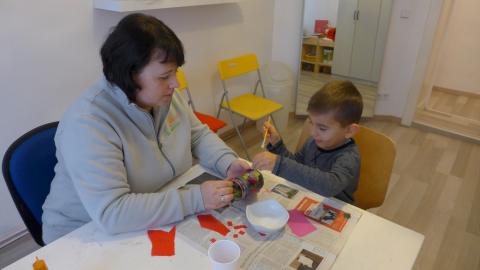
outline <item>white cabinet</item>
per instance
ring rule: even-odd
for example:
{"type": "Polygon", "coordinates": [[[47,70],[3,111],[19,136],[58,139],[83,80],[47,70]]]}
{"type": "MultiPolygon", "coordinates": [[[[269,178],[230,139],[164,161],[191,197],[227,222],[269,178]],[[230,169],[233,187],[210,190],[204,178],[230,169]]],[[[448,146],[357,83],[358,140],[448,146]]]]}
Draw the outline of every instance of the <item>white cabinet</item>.
{"type": "Polygon", "coordinates": [[[379,78],[385,42],[389,24],[392,0],[340,0],[337,19],[337,29],[333,62],[332,73],[338,75],[374,82],[378,82],[379,78]]]}
{"type": "Polygon", "coordinates": [[[94,0],[94,8],[113,11],[122,12],[137,11],[154,9],[158,9],[178,7],[194,6],[207,5],[227,3],[233,3],[241,1],[239,0],[94,0]]]}

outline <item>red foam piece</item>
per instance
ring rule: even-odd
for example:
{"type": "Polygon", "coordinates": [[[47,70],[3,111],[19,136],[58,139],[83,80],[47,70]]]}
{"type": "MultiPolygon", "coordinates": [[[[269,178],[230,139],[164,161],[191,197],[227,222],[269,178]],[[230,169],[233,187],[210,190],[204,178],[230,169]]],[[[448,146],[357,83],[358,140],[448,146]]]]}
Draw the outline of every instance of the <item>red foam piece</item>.
{"type": "Polygon", "coordinates": [[[226,236],[230,231],[224,224],[219,221],[213,216],[209,214],[205,214],[207,215],[198,215],[197,217],[200,224],[202,228],[211,229],[209,230],[215,231],[224,236],[226,236]]]}
{"type": "Polygon", "coordinates": [[[245,231],[239,231],[240,236],[241,235],[244,235],[245,233],[245,231]]]}
{"type": "Polygon", "coordinates": [[[148,235],[150,240],[152,244],[151,256],[171,256],[175,255],[175,241],[176,227],[174,227],[168,232],[161,230],[148,230],[148,235]]]}
{"type": "Polygon", "coordinates": [[[236,225],[238,226],[234,226],[235,231],[236,230],[241,229],[245,229],[248,227],[245,225],[236,225]]]}

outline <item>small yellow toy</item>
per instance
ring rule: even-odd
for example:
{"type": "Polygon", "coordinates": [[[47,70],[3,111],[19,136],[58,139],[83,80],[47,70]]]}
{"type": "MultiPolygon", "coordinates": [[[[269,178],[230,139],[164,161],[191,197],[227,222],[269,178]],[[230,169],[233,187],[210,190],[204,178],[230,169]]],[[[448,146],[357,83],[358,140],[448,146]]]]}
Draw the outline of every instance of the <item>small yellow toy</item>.
{"type": "Polygon", "coordinates": [[[48,270],[48,268],[44,260],[42,260],[37,257],[36,256],[36,260],[33,264],[33,270],[48,270]]]}

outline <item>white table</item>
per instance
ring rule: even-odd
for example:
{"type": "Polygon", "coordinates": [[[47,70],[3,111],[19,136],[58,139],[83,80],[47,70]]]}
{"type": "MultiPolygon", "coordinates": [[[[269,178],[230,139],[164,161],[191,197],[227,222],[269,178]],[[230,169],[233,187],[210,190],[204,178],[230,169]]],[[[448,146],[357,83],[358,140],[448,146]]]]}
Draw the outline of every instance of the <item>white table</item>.
{"type": "MultiPolygon", "coordinates": [[[[150,257],[151,244],[145,231],[116,235],[108,235],[97,229],[93,223],[88,223],[82,227],[25,257],[5,268],[6,270],[19,269],[31,269],[36,256],[45,260],[50,269],[119,269],[210,269],[210,265],[207,257],[189,245],[178,236],[175,241],[175,256],[169,257],[150,257]]],[[[370,213],[362,210],[362,216],[349,237],[347,242],[333,265],[332,270],[344,269],[346,270],[359,269],[371,270],[376,269],[411,269],[424,239],[423,235],[408,229],[370,213]]],[[[200,166],[195,166],[170,184],[170,187],[180,186],[204,172],[200,166]]]]}

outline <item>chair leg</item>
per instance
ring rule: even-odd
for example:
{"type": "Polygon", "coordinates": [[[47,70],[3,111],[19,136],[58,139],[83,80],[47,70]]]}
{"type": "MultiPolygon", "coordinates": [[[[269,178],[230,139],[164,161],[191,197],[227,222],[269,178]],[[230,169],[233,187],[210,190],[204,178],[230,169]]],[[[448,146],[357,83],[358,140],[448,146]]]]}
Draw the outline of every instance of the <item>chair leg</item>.
{"type": "Polygon", "coordinates": [[[270,116],[275,128],[277,128],[277,125],[274,119],[273,114],[268,115],[270,116]]]}
{"type": "Polygon", "coordinates": [[[224,100],[225,96],[225,92],[224,92],[221,99],[219,107],[217,113],[216,118],[219,118],[222,108],[222,104],[224,100]]]}
{"type": "MultiPolygon", "coordinates": [[[[228,92],[226,88],[225,82],[226,81],[222,80],[222,85],[224,90],[217,115],[217,119],[219,116],[222,108],[222,104],[224,100],[225,99],[227,103],[227,107],[229,107],[225,109],[228,111],[231,121],[231,122],[235,129],[239,138],[248,160],[252,160],[249,154],[245,143],[238,127],[235,123],[233,114],[231,110],[229,96],[228,97],[228,92]]],[[[244,121],[246,120],[245,118],[244,121]]]]}
{"type": "Polygon", "coordinates": [[[245,127],[247,119],[245,118],[243,119],[242,128],[241,126],[242,130],[245,130],[245,127]]]}
{"type": "Polygon", "coordinates": [[[235,123],[233,114],[230,109],[229,111],[228,109],[229,114],[232,124],[234,127],[236,131],[241,143],[248,160],[251,161],[251,158],[249,154],[245,143],[242,136],[241,135],[240,131],[235,123]]]}

